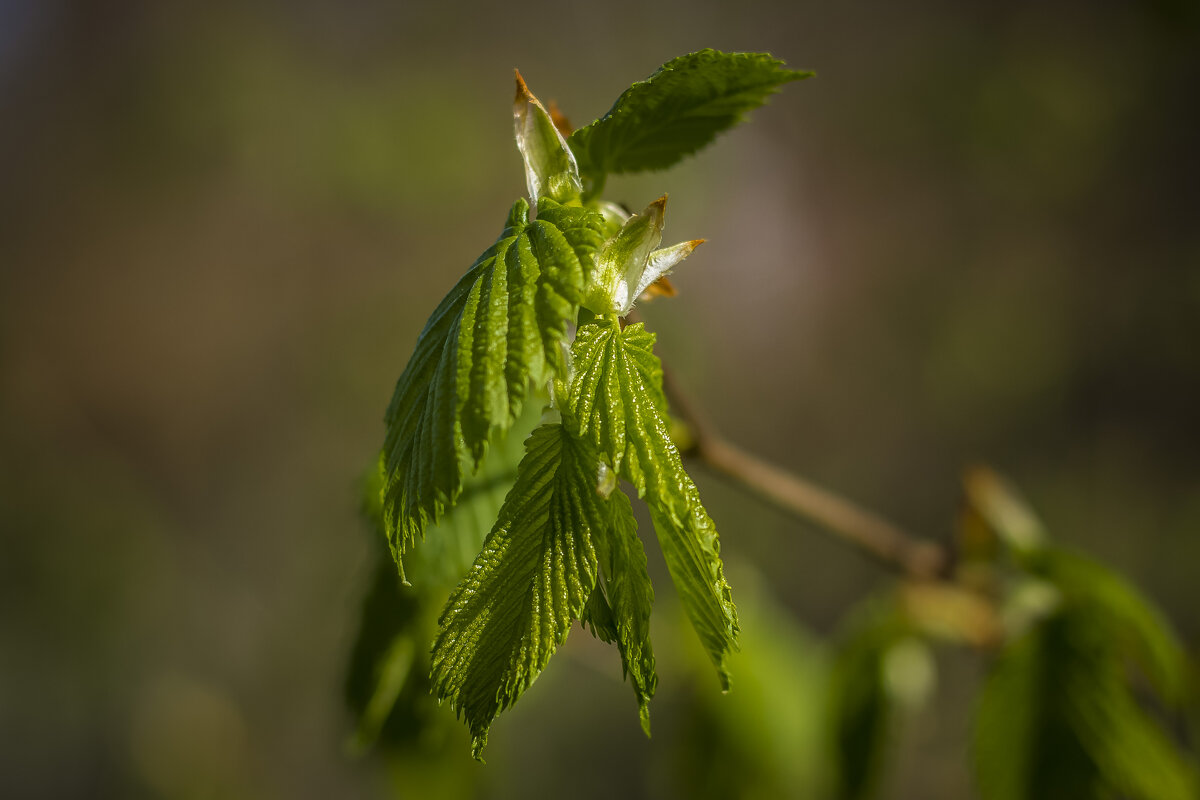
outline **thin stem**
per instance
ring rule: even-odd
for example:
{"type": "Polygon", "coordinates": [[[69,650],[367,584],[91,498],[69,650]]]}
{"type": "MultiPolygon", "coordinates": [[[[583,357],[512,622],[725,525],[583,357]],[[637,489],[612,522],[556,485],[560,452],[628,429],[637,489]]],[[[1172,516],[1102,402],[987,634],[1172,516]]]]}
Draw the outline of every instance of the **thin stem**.
{"type": "Polygon", "coordinates": [[[893,523],[818,485],[765,461],[726,441],[720,436],[664,367],[664,386],[672,407],[691,430],[694,443],[683,453],[694,457],[757,497],[788,513],[814,522],[887,565],[913,578],[928,580],[943,577],[951,565],[947,549],[935,543],[909,534],[893,523]]]}

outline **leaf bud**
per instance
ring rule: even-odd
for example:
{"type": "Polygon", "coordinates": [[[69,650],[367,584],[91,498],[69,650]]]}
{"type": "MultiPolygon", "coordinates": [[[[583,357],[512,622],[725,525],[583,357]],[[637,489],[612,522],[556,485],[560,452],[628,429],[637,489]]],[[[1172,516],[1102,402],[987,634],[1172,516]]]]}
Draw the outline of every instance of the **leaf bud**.
{"type": "Polygon", "coordinates": [[[547,196],[563,204],[578,203],[582,190],[582,186],[576,161],[562,134],[558,131],[550,114],[530,91],[518,71],[516,75],[516,95],[514,103],[515,139],[525,165],[527,185],[531,203],[535,208],[539,197],[547,196]]]}

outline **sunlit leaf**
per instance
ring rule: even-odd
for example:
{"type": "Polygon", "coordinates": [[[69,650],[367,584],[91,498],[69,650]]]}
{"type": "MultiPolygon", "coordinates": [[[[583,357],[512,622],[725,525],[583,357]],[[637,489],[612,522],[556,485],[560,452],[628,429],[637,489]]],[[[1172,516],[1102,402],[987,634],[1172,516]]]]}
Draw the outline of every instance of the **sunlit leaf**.
{"type": "Polygon", "coordinates": [[[646,556],[637,532],[636,523],[628,497],[617,489],[608,500],[609,525],[594,539],[601,575],[589,603],[586,618],[599,638],[617,644],[621,655],[624,674],[631,683],[639,704],[639,713],[644,730],[649,734],[649,700],[653,697],[657,682],[654,657],[649,636],[649,625],[654,596],[646,565],[646,556]]]}
{"type": "Polygon", "coordinates": [[[474,740],[473,755],[481,756],[492,721],[530,686],[567,635],[572,621],[579,618],[595,585],[597,565],[593,539],[608,523],[604,500],[595,492],[595,459],[557,423],[538,427],[528,440],[516,482],[468,575],[454,591],[439,622],[441,629],[433,648],[432,675],[436,694],[465,718],[474,740]]]}
{"type": "Polygon", "coordinates": [[[386,416],[388,429],[384,449],[387,478],[384,499],[384,517],[397,563],[411,542],[421,537],[427,524],[436,521],[459,497],[464,473],[483,459],[487,440],[511,426],[524,405],[530,382],[542,386],[551,376],[566,377],[566,365],[562,347],[568,323],[574,320],[584,279],[583,266],[564,230],[578,241],[600,215],[582,208],[564,209],[546,197],[539,204],[543,218],[529,222],[527,202],[520,200],[514,205],[500,239],[481,256],[430,317],[419,338],[414,353],[399,380],[386,416]]]}
{"type": "Polygon", "coordinates": [[[737,617],[719,555],[717,529],[702,505],[696,487],[684,469],[678,452],[671,440],[662,385],[662,366],[653,352],[654,337],[639,323],[621,329],[616,317],[600,317],[579,326],[572,351],[575,369],[569,393],[572,420],[602,459],[631,483],[649,506],[668,569],[688,615],[716,667],[722,685],[728,689],[729,678],[725,663],[727,655],[736,648],[737,617]]]}
{"type": "Polygon", "coordinates": [[[741,122],[745,114],[763,104],[782,85],[814,74],[785,68],[782,62],[765,53],[728,53],[707,49],[669,60],[647,79],[632,84],[603,117],[574,132],[569,140],[582,174],[601,181],[604,174],[665,169],[710,143],[717,135],[741,122]]]}

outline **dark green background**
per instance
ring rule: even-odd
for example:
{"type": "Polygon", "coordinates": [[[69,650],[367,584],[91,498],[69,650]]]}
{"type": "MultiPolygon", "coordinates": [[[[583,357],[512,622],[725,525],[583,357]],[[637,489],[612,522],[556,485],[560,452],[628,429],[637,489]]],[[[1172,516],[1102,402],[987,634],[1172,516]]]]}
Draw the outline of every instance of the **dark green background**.
{"type": "MultiPolygon", "coordinates": [[[[639,206],[669,190],[668,240],[709,239],[676,274],[680,297],[643,308],[664,357],[733,441],[847,494],[930,536],[948,539],[958,507],[960,468],[982,459],[1021,485],[1057,537],[1116,565],[1164,607],[1194,653],[1200,638],[1200,158],[1198,154],[1199,17],[1194,2],[840,3],[493,3],[317,2],[193,3],[3,0],[0,18],[0,793],[8,797],[341,797],[436,794],[447,773],[492,797],[695,796],[689,752],[735,786],[755,786],[747,761],[724,772],[702,720],[752,702],[775,720],[759,737],[798,765],[788,787],[814,780],[823,637],[887,575],[818,531],[760,508],[697,468],[747,627],[745,679],[725,698],[691,653],[656,551],[649,548],[663,617],[654,624],[663,673],[652,742],[644,740],[614,652],[577,633],[520,705],[493,728],[486,769],[469,761],[465,738],[447,743],[446,770],[348,759],[339,685],[369,567],[354,487],[382,440],[382,412],[427,313],[497,232],[524,179],[511,134],[512,67],[579,125],[604,111],[623,88],[671,57],[694,49],[766,50],[820,77],[789,86],[747,126],[669,174],[610,180],[607,195],[639,206]]],[[[978,661],[946,655],[939,699],[907,721],[885,789],[891,797],[972,797],[965,733],[978,661]]]]}

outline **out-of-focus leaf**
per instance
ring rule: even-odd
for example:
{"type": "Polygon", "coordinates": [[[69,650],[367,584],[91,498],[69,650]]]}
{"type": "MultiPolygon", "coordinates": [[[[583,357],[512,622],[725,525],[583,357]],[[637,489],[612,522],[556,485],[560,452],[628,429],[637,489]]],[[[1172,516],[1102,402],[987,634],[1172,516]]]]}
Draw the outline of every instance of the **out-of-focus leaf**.
{"type": "Polygon", "coordinates": [[[1197,776],[1168,735],[1145,714],[1130,692],[1121,660],[1100,612],[1093,607],[1065,606],[1061,611],[1009,646],[994,667],[984,687],[976,717],[974,753],[979,789],[986,800],[1033,800],[1069,797],[1085,800],[1119,796],[1145,800],[1194,800],[1197,776]]]}
{"type": "Polygon", "coordinates": [[[1094,624],[1103,628],[1105,635],[1122,656],[1133,659],[1153,683],[1155,688],[1168,704],[1176,707],[1183,700],[1187,678],[1187,660],[1182,647],[1164,616],[1126,580],[1108,568],[1081,555],[1059,549],[1047,549],[1037,555],[1034,571],[1059,589],[1064,595],[1064,602],[1091,616],[1094,624]]]}
{"type": "Polygon", "coordinates": [[[964,487],[968,508],[1005,543],[1019,553],[1030,552],[1042,546],[1046,538],[1042,524],[1013,486],[1000,475],[987,467],[977,466],[968,471],[964,479],[964,487]]]}
{"type": "Polygon", "coordinates": [[[898,703],[916,702],[931,689],[927,656],[919,643],[891,594],[869,600],[851,619],[840,639],[830,678],[829,724],[834,755],[836,796],[842,800],[860,800],[873,796],[879,785],[885,765],[887,747],[898,703]],[[907,657],[916,653],[917,660],[907,657]]]}
{"type": "Polygon", "coordinates": [[[827,797],[830,764],[823,751],[829,665],[828,650],[822,641],[798,624],[793,614],[772,598],[759,573],[748,567],[735,568],[740,607],[747,623],[742,631],[743,649],[729,657],[737,676],[737,689],[725,695],[712,692],[707,683],[710,664],[699,646],[683,631],[674,639],[677,650],[666,648],[668,654],[683,652],[689,656],[688,669],[695,675],[686,713],[674,735],[659,730],[660,741],[676,743],[672,759],[676,782],[675,795],[693,800],[768,800],[827,797]]]}
{"type": "Polygon", "coordinates": [[[402,585],[390,556],[383,547],[376,555],[371,585],[363,601],[358,632],[352,650],[344,687],[345,702],[358,723],[351,745],[355,751],[364,751],[377,740],[410,674],[416,654],[416,640],[414,634],[421,626],[418,618],[421,610],[421,604],[416,592],[402,585]]]}
{"type": "Polygon", "coordinates": [[[1094,561],[1050,545],[1043,528],[1014,489],[991,471],[980,468],[969,473],[966,483],[968,507],[1013,553],[1017,567],[1027,573],[1011,591],[1004,614],[1012,641],[1001,654],[985,683],[976,718],[975,759],[979,787],[986,800],[1021,800],[1073,797],[1081,799],[1123,797],[1135,800],[1188,800],[1200,789],[1196,772],[1157,716],[1151,717],[1135,695],[1129,667],[1136,663],[1167,706],[1178,707],[1185,695],[1188,663],[1164,617],[1122,577],[1094,561]]]}
{"type": "Polygon", "coordinates": [[[975,721],[974,760],[979,791],[986,800],[1036,800],[1040,798],[1076,797],[1082,800],[1097,796],[1096,766],[1073,732],[1061,692],[1077,668],[1078,655],[1053,625],[1034,631],[1008,647],[990,673],[979,700],[975,721]]]}
{"type": "Polygon", "coordinates": [[[381,739],[396,747],[418,740],[424,728],[435,724],[436,705],[430,693],[428,646],[435,629],[436,618],[451,588],[466,572],[484,540],[515,477],[523,442],[541,414],[535,406],[528,405],[507,435],[497,437],[480,471],[466,480],[460,502],[436,525],[435,534],[416,544],[409,556],[413,586],[404,586],[388,549],[382,511],[383,466],[370,470],[363,480],[363,513],[375,543],[372,580],[361,607],[358,631],[347,670],[344,691],[347,705],[357,722],[350,748],[361,753],[381,739]]]}

